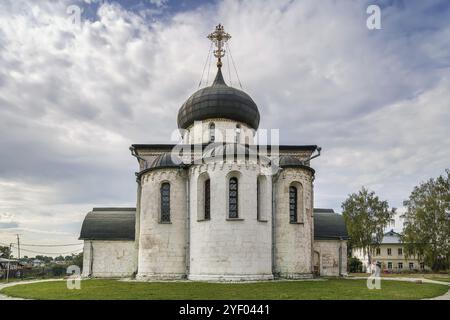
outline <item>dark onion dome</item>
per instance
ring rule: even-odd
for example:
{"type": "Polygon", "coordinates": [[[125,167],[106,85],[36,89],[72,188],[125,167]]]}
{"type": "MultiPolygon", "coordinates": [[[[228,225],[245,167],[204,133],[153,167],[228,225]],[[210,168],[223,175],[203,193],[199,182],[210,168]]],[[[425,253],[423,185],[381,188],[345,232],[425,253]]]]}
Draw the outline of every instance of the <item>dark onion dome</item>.
{"type": "Polygon", "coordinates": [[[224,118],[233,120],[244,123],[256,130],[259,126],[260,116],[257,106],[250,96],[246,93],[233,87],[229,87],[225,82],[220,68],[218,68],[218,72],[212,85],[201,89],[190,96],[180,109],[178,115],[178,127],[186,129],[196,121],[204,120],[214,118],[224,118]]]}
{"type": "Polygon", "coordinates": [[[303,168],[309,170],[314,174],[315,172],[315,170],[309,166],[308,166],[302,161],[293,156],[283,155],[279,157],[279,166],[283,168],[294,167],[303,168]]]}

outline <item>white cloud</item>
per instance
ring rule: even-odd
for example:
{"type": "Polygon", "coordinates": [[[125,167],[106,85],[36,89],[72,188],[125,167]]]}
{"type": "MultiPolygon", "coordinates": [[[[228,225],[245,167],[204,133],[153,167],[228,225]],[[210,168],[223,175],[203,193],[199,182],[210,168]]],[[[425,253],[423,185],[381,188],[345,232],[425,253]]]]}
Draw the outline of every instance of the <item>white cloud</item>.
{"type": "MultiPolygon", "coordinates": [[[[441,173],[450,162],[449,127],[449,72],[450,62],[449,23],[428,13],[432,5],[422,3],[386,6],[382,8],[382,31],[369,31],[366,27],[365,2],[305,1],[229,1],[211,4],[151,21],[139,12],[128,11],[118,4],[103,4],[94,19],[82,21],[81,29],[70,24],[66,10],[71,1],[53,2],[1,1],[0,10],[0,174],[0,213],[14,214],[13,220],[24,230],[67,232],[66,241],[76,240],[83,215],[94,205],[134,205],[136,160],[129,155],[128,146],[133,143],[165,143],[176,126],[176,114],[183,101],[197,88],[209,44],[205,37],[219,21],[232,35],[231,48],[244,88],[257,102],[262,116],[261,128],[281,128],[282,144],[317,144],[323,147],[323,155],[311,164],[317,169],[316,206],[338,208],[347,195],[365,184],[398,207],[417,182],[441,173]],[[42,221],[45,212],[52,217],[42,221]]],[[[22,231],[34,241],[62,241],[60,237],[22,231]]],[[[224,76],[229,81],[226,62],[224,76]]],[[[5,231],[0,229],[0,243],[5,231]]],[[[209,81],[215,75],[212,67],[209,81]]]]}

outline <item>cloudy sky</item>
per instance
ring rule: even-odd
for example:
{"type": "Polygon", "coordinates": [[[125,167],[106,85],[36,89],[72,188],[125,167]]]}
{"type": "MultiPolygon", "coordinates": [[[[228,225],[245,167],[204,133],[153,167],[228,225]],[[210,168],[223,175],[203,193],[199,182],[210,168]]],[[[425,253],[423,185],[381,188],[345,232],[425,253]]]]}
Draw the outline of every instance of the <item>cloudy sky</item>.
{"type": "MultiPolygon", "coordinates": [[[[280,128],[281,144],[317,144],[323,148],[322,156],[311,162],[317,173],[315,187],[315,207],[333,207],[337,212],[348,194],[366,186],[388,201],[391,206],[400,208],[414,186],[426,179],[442,174],[450,165],[450,5],[447,0],[437,1],[320,1],[310,0],[286,1],[172,1],[168,0],[112,1],[87,0],[39,1],[2,0],[0,7],[0,243],[11,243],[19,233],[23,244],[76,244],[83,216],[94,206],[135,206],[137,163],[127,148],[134,143],[168,143],[176,124],[177,111],[187,97],[197,89],[210,43],[205,37],[220,21],[232,36],[230,44],[242,84],[258,105],[261,115],[260,128],[280,128]],[[381,7],[381,31],[366,28],[367,6],[375,3],[381,7]]],[[[74,251],[82,247],[24,247],[23,255],[35,256],[35,252],[57,253],[74,251]]],[[[224,67],[225,80],[230,82],[226,61],[224,67]]],[[[231,82],[236,85],[236,78],[231,73],[231,82]]]]}

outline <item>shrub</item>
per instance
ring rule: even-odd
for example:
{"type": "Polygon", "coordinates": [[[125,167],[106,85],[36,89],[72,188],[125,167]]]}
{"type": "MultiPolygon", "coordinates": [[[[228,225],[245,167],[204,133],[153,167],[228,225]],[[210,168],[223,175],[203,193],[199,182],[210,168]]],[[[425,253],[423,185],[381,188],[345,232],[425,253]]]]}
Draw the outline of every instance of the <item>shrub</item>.
{"type": "Polygon", "coordinates": [[[348,269],[350,273],[359,273],[363,272],[362,263],[359,259],[355,257],[352,257],[348,259],[348,269]]]}

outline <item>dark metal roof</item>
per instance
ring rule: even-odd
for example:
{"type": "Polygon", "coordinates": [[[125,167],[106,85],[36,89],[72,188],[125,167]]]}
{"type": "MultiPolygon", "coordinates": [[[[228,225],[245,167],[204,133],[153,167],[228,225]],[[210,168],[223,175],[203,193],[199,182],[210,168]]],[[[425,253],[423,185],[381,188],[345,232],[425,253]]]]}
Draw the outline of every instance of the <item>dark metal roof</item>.
{"type": "Polygon", "coordinates": [[[280,156],[279,162],[279,166],[283,168],[290,168],[288,167],[295,168],[302,168],[310,171],[314,174],[315,174],[315,170],[309,166],[305,165],[306,164],[302,161],[293,156],[280,156]]]}
{"type": "Polygon", "coordinates": [[[162,154],[155,158],[155,160],[151,163],[149,167],[139,172],[135,173],[138,179],[144,174],[150,171],[157,169],[183,168],[186,167],[186,164],[183,164],[182,159],[177,156],[175,154],[173,159],[172,156],[171,152],[167,152],[162,154]],[[174,160],[175,157],[175,162],[174,160]]]}
{"type": "Polygon", "coordinates": [[[314,213],[335,213],[333,209],[318,208],[314,208],[314,213]]]}
{"type": "Polygon", "coordinates": [[[281,167],[287,166],[291,166],[304,165],[303,161],[300,160],[293,156],[280,156],[279,163],[281,167]]]}
{"type": "MultiPolygon", "coordinates": [[[[173,144],[134,144],[131,146],[137,150],[142,149],[147,149],[171,151],[177,145],[173,144]]],[[[314,151],[317,149],[317,145],[279,145],[278,148],[280,152],[283,151],[314,151]]],[[[186,144],[184,145],[179,145],[185,150],[190,150],[194,151],[196,144],[186,144]]],[[[258,150],[263,149],[269,152],[271,151],[272,147],[271,145],[256,145],[258,150]]],[[[205,144],[200,144],[203,149],[211,144],[207,143],[205,144]]]]}
{"type": "Polygon", "coordinates": [[[220,67],[215,79],[211,86],[200,89],[190,96],[180,109],[178,115],[178,127],[186,129],[196,121],[214,118],[225,118],[245,123],[256,130],[259,126],[260,116],[257,106],[250,96],[246,93],[238,89],[227,86],[223,78],[220,67]]]}
{"type": "Polygon", "coordinates": [[[87,214],[83,222],[79,239],[82,240],[124,240],[135,241],[135,220],[136,208],[95,208],[87,214]]]}
{"type": "MultiPolygon", "coordinates": [[[[135,208],[95,208],[87,214],[83,222],[79,240],[124,240],[135,241],[135,208]]],[[[314,209],[314,240],[325,240],[348,239],[347,229],[342,215],[336,213],[331,209],[314,209]]]]}
{"type": "Polygon", "coordinates": [[[215,161],[221,161],[232,158],[237,159],[237,158],[242,159],[257,159],[264,160],[265,163],[270,163],[270,159],[262,155],[258,155],[257,146],[250,146],[241,144],[233,143],[211,143],[204,149],[202,157],[205,162],[210,160],[215,161]]]}
{"type": "Polygon", "coordinates": [[[149,167],[150,168],[164,168],[175,167],[179,167],[182,162],[182,161],[178,156],[174,155],[172,155],[169,151],[158,156],[152,163],[149,167]]]}
{"type": "Polygon", "coordinates": [[[334,213],[333,209],[314,209],[314,240],[329,240],[344,239],[348,239],[348,235],[347,230],[343,216],[340,214],[334,213]]]}

